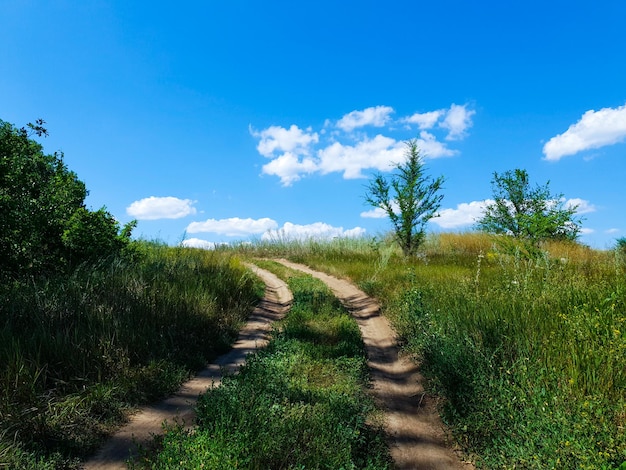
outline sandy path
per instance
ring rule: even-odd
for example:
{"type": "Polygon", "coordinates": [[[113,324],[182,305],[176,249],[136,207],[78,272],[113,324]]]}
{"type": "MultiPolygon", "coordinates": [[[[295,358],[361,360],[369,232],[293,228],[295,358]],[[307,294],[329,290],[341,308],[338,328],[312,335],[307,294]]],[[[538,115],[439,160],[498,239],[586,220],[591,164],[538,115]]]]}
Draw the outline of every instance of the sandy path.
{"type": "Polygon", "coordinates": [[[231,351],[221,356],[192,380],[186,382],[175,395],[156,405],[145,408],[133,415],[130,422],[110,438],[95,456],[84,464],[86,470],[105,469],[127,469],[126,460],[137,454],[138,446],[151,440],[152,436],[161,432],[163,421],[183,423],[191,427],[194,421],[194,407],[199,396],[209,388],[220,385],[223,371],[234,372],[244,363],[246,355],[267,344],[267,334],[270,329],[271,322],[279,318],[286,313],[292,300],[292,295],[285,283],[271,273],[252,265],[248,265],[266,284],[265,297],[253,311],[247,323],[241,332],[231,351]]]}
{"type": "Polygon", "coordinates": [[[350,310],[359,325],[367,351],[374,395],[385,414],[388,437],[392,456],[398,469],[429,470],[458,469],[469,470],[474,468],[471,464],[462,461],[461,455],[453,450],[445,438],[444,428],[433,400],[425,392],[422,385],[423,381],[416,364],[398,355],[399,349],[395,340],[395,335],[386,318],[381,315],[379,306],[375,301],[350,283],[286,260],[276,260],[286,266],[310,274],[326,283],[343,304],[350,310]]]}

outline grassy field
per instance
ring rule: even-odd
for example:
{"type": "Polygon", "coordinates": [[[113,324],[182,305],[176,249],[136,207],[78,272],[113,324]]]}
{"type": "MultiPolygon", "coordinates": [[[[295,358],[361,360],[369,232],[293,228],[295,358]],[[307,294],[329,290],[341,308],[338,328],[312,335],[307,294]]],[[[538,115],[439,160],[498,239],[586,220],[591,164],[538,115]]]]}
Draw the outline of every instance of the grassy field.
{"type": "Polygon", "coordinates": [[[70,276],[2,286],[0,292],[0,468],[37,469],[78,468],[78,459],[92,451],[107,431],[124,420],[126,411],[134,406],[154,400],[174,391],[191,374],[229,346],[241,325],[263,292],[263,286],[231,254],[168,247],[142,242],[135,261],[109,261],[100,265],[84,266],[70,276]]]}
{"type": "Polygon", "coordinates": [[[250,357],[239,374],[225,378],[220,388],[212,389],[201,397],[198,407],[198,427],[189,433],[177,427],[168,429],[159,443],[160,451],[137,462],[134,468],[163,469],[225,469],[359,469],[382,470],[390,467],[390,457],[372,400],[365,391],[368,375],[364,350],[359,330],[355,322],[323,284],[310,276],[292,272],[273,263],[261,263],[287,280],[294,297],[292,309],[274,330],[271,341],[266,349],[250,357]]]}
{"type": "Polygon", "coordinates": [[[281,246],[261,245],[254,248],[262,255],[281,255],[336,275],[351,278],[364,290],[379,299],[398,332],[406,350],[422,362],[431,389],[445,399],[441,412],[462,446],[473,456],[479,468],[553,468],[614,469],[626,460],[626,297],[625,258],[617,251],[595,251],[573,243],[544,245],[544,255],[529,260],[485,234],[467,233],[430,236],[419,258],[407,262],[393,245],[383,240],[339,240],[333,243],[295,242],[281,246]]]}
{"type": "MultiPolygon", "coordinates": [[[[431,390],[442,397],[442,415],[456,437],[481,469],[617,469],[626,459],[626,260],[621,250],[597,251],[573,243],[543,245],[543,255],[529,260],[485,234],[431,234],[419,257],[407,261],[388,239],[257,243],[208,252],[145,244],[140,262],[86,266],[67,278],[3,286],[0,292],[0,464],[30,469],[71,468],[129,408],[172,391],[185,377],[227,346],[261,292],[259,284],[238,260],[261,256],[281,256],[354,281],[361,289],[378,298],[396,329],[405,351],[421,362],[431,390]]],[[[200,407],[203,425],[193,436],[176,429],[169,430],[153,465],[166,468],[179,457],[192,463],[195,455],[233,457],[242,468],[341,468],[383,468],[388,463],[374,411],[361,389],[366,379],[358,330],[322,286],[267,265],[289,280],[299,305],[277,333],[269,350],[255,357],[239,376],[228,378],[222,388],[205,396],[200,407]],[[337,453],[327,456],[320,451],[329,435],[337,453]],[[309,448],[300,461],[291,460],[294,448],[309,448]],[[233,422],[246,425],[233,431],[233,422]]]]}

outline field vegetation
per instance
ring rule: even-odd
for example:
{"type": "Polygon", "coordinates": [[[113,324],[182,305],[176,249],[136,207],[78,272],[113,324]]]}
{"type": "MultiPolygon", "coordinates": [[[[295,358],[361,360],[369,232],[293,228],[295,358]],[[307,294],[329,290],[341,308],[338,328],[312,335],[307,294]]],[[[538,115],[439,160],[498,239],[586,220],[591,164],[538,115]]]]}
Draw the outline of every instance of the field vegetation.
{"type": "Polygon", "coordinates": [[[234,468],[257,469],[361,469],[382,470],[392,467],[383,431],[371,398],[366,391],[368,374],[363,343],[356,323],[324,284],[308,275],[295,273],[275,263],[259,263],[287,279],[294,296],[292,309],[274,329],[271,341],[267,348],[250,357],[239,373],[225,377],[220,387],[209,390],[200,400],[198,406],[198,427],[190,432],[178,427],[170,427],[159,441],[160,451],[135,464],[135,468],[164,469],[190,469],[205,468],[229,470],[234,468]]]}
{"type": "Polygon", "coordinates": [[[230,254],[163,246],[155,243],[137,242],[133,260],[118,258],[81,266],[70,274],[5,284],[0,289],[0,467],[27,469],[77,468],[79,459],[92,452],[112,426],[120,424],[132,407],[158,399],[176,390],[183,381],[217,355],[227,349],[263,291],[263,285],[230,254]]]}
{"type": "Polygon", "coordinates": [[[405,258],[397,246],[387,240],[338,240],[328,244],[314,241],[256,245],[257,254],[283,256],[327,272],[353,279],[361,288],[381,301],[386,315],[391,319],[406,351],[421,362],[431,390],[443,397],[442,414],[453,433],[480,468],[553,468],[614,469],[626,460],[626,276],[626,259],[620,245],[614,250],[596,251],[570,241],[541,243],[539,256],[528,257],[523,244],[516,253],[509,241],[503,253],[499,236],[477,233],[428,235],[418,256],[405,258]]]}

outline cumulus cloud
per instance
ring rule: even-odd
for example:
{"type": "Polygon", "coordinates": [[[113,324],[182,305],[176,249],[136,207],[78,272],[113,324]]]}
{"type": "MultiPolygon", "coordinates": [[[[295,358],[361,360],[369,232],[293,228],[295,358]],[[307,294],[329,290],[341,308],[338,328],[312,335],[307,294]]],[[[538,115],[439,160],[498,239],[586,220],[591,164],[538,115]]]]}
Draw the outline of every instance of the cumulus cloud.
{"type": "MultiPolygon", "coordinates": [[[[445,229],[455,229],[475,224],[477,220],[481,218],[487,205],[494,202],[490,199],[482,201],[474,201],[467,203],[460,203],[454,208],[446,208],[438,210],[438,216],[431,219],[431,222],[445,229]]],[[[388,217],[386,213],[381,207],[360,213],[361,217],[368,218],[383,218],[388,217]]],[[[399,210],[396,204],[395,212],[399,210]]]]}
{"type": "Polygon", "coordinates": [[[307,154],[309,150],[310,145],[319,141],[319,136],[309,128],[305,131],[295,125],[291,125],[289,129],[278,126],[272,126],[259,132],[249,129],[252,135],[260,139],[257,149],[261,155],[268,157],[272,157],[275,152],[290,152],[298,154],[307,154]]]}
{"type": "Polygon", "coordinates": [[[379,207],[378,207],[361,213],[360,216],[364,218],[383,218],[387,217],[387,214],[385,210],[379,207]]]}
{"type": "Polygon", "coordinates": [[[361,111],[353,111],[343,116],[337,123],[337,127],[345,132],[349,132],[357,128],[368,126],[382,127],[391,119],[390,115],[394,112],[393,108],[388,106],[378,106],[367,108],[361,111]]]}
{"type": "Polygon", "coordinates": [[[479,219],[483,216],[486,206],[494,202],[491,200],[486,200],[482,201],[474,201],[467,203],[458,204],[456,208],[448,208],[438,211],[439,217],[431,219],[433,223],[443,228],[450,229],[459,228],[465,226],[473,225],[479,219]]]}
{"type": "MultiPolygon", "coordinates": [[[[445,229],[456,229],[462,227],[473,225],[483,216],[487,206],[496,202],[490,199],[480,201],[474,201],[467,203],[460,203],[454,208],[446,208],[438,211],[439,216],[430,220],[435,224],[445,229]]],[[[596,211],[596,207],[588,201],[578,198],[573,198],[566,201],[563,200],[565,208],[568,208],[577,205],[577,214],[582,214],[596,211]]]]}
{"type": "Polygon", "coordinates": [[[263,166],[261,171],[265,174],[278,176],[284,186],[289,186],[302,178],[302,175],[313,173],[318,170],[318,165],[311,157],[300,158],[295,154],[290,152],[286,152],[263,166]]]}
{"type": "Polygon", "coordinates": [[[351,229],[344,230],[343,227],[334,227],[328,224],[321,222],[305,225],[294,224],[290,222],[286,222],[280,229],[268,231],[262,235],[262,240],[270,241],[281,240],[279,241],[294,240],[307,240],[311,239],[322,240],[326,240],[336,238],[354,238],[359,237],[365,234],[366,230],[360,227],[355,227],[351,229]]]}
{"type": "Polygon", "coordinates": [[[214,219],[209,219],[203,222],[193,222],[189,224],[186,230],[189,233],[199,233],[203,232],[214,233],[233,237],[238,236],[245,236],[263,233],[278,228],[277,222],[269,218],[253,219],[249,218],[243,219],[235,217],[235,218],[222,219],[218,220],[214,219]]]}
{"type": "Polygon", "coordinates": [[[383,171],[389,170],[394,164],[403,160],[405,147],[402,143],[388,137],[378,135],[371,139],[366,138],[355,145],[346,145],[336,142],[318,152],[319,161],[318,165],[319,171],[323,174],[334,172],[342,172],[345,179],[363,178],[362,169],[375,169],[383,171]]]}
{"type": "Polygon", "coordinates": [[[198,248],[210,250],[214,249],[218,246],[226,244],[224,243],[217,243],[204,240],[196,238],[189,238],[191,239],[186,239],[182,241],[181,245],[185,247],[198,248]]]}
{"type": "Polygon", "coordinates": [[[393,113],[393,108],[389,106],[372,106],[374,107],[364,109],[363,111],[353,111],[343,116],[337,123],[337,127],[345,132],[349,132],[359,127],[371,126],[378,127],[383,127],[391,118],[391,113],[393,113]]]}
{"type": "Polygon", "coordinates": [[[457,152],[446,147],[446,145],[438,141],[434,135],[426,131],[421,131],[420,136],[417,140],[417,143],[422,155],[426,158],[432,158],[432,159],[441,157],[452,156],[456,154],[457,152]]]}
{"type": "Polygon", "coordinates": [[[577,214],[582,214],[594,212],[597,210],[596,206],[592,204],[588,201],[583,199],[577,198],[571,198],[564,202],[564,207],[568,209],[577,206],[576,211],[577,214]]]}
{"type": "Polygon", "coordinates": [[[334,172],[342,173],[344,179],[365,178],[364,170],[390,171],[394,165],[404,161],[406,149],[403,142],[416,136],[406,134],[414,124],[420,131],[417,142],[424,158],[436,158],[456,155],[459,151],[449,148],[447,142],[439,140],[438,135],[449,141],[462,139],[471,125],[474,112],[466,105],[451,104],[450,108],[418,113],[394,121],[391,116],[394,112],[393,108],[386,106],[370,107],[360,111],[353,111],[343,116],[339,121],[325,120],[322,129],[316,132],[310,127],[303,129],[294,124],[288,128],[272,126],[260,131],[250,129],[251,135],[259,140],[257,147],[258,153],[272,160],[262,166],[262,174],[277,176],[284,186],[289,186],[308,175],[315,174],[325,175],[334,172]],[[367,127],[385,128],[372,135],[367,127]],[[405,135],[395,136],[401,132],[405,135]]]}
{"type": "Polygon", "coordinates": [[[140,220],[177,219],[196,214],[196,210],[192,205],[196,202],[189,199],[181,199],[174,197],[156,197],[152,196],[131,203],[126,209],[128,215],[140,220]]]}
{"type": "MultiPolygon", "coordinates": [[[[371,210],[362,212],[360,216],[364,218],[384,218],[388,216],[386,211],[382,207],[378,207],[371,210]]],[[[391,208],[395,214],[400,214],[400,209],[398,203],[395,201],[391,201],[391,208]]]]}
{"type": "Polygon", "coordinates": [[[429,129],[433,128],[441,116],[445,114],[445,110],[438,110],[422,113],[416,113],[410,116],[403,119],[402,121],[406,123],[413,124],[417,124],[420,130],[429,129]]]}
{"type": "Polygon", "coordinates": [[[473,125],[472,118],[476,111],[468,109],[468,105],[460,105],[452,104],[448,111],[446,112],[445,117],[440,124],[441,127],[448,130],[448,135],[446,136],[446,140],[459,140],[465,137],[467,130],[473,125]]]}
{"type": "Polygon", "coordinates": [[[584,150],[593,149],[622,142],[626,137],[626,105],[615,108],[604,108],[598,111],[590,110],[584,113],[580,120],[569,127],[564,133],[554,136],[544,145],[543,150],[546,160],[553,161],[559,161],[563,156],[573,155],[584,150]]]}

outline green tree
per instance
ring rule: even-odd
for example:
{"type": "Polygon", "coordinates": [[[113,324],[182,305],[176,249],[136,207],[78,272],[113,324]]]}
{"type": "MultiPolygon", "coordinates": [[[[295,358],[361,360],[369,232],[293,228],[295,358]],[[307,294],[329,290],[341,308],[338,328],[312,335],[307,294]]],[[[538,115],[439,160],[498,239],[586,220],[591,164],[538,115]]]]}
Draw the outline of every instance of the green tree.
{"type": "MultiPolygon", "coordinates": [[[[40,144],[29,138],[31,134],[24,128],[18,129],[7,123],[0,120],[0,255],[4,270],[10,273],[30,272],[35,273],[49,269],[62,256],[63,248],[61,237],[65,223],[77,208],[82,206],[87,193],[84,183],[64,165],[61,154],[44,155],[40,144]]],[[[45,135],[45,130],[41,127],[44,121],[38,121],[39,131],[35,130],[35,125],[28,126],[39,135],[45,135]]]]}
{"type": "MultiPolygon", "coordinates": [[[[0,274],[13,276],[45,274],[65,269],[76,238],[71,233],[76,230],[78,212],[84,215],[85,208],[84,201],[88,193],[84,183],[63,163],[63,153],[44,154],[42,146],[30,137],[34,134],[40,137],[48,135],[43,121],[39,120],[25,128],[18,129],[11,124],[0,120],[0,274]],[[69,230],[68,235],[64,238],[64,234],[69,230]]],[[[99,231],[102,237],[117,238],[111,231],[99,231]]],[[[97,211],[95,216],[89,219],[89,224],[105,215],[97,211]]],[[[95,246],[110,243],[103,238],[95,246]]]]}
{"type": "Polygon", "coordinates": [[[120,254],[128,245],[131,233],[136,224],[135,220],[124,226],[120,234],[120,226],[116,219],[104,207],[94,212],[82,207],[76,210],[67,222],[62,237],[63,244],[67,250],[69,260],[72,265],[87,261],[92,261],[120,254]]]}
{"type": "Polygon", "coordinates": [[[477,229],[491,233],[508,235],[534,246],[545,240],[576,240],[580,231],[580,218],[575,217],[577,205],[565,205],[563,194],[551,194],[549,187],[549,182],[542,186],[531,187],[528,174],[525,170],[517,169],[501,174],[494,172],[492,186],[494,202],[487,204],[483,217],[477,222],[477,229]]]}
{"type": "Polygon", "coordinates": [[[414,256],[425,238],[425,226],[431,218],[436,217],[443,195],[439,194],[444,181],[443,176],[433,179],[425,175],[423,159],[418,148],[417,141],[413,139],[406,142],[407,149],[405,153],[406,158],[404,162],[395,164],[393,174],[387,179],[379,173],[374,178],[367,187],[366,202],[373,207],[383,209],[393,224],[395,238],[401,247],[405,256],[414,256]]]}

